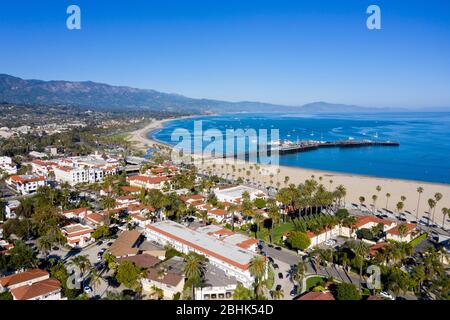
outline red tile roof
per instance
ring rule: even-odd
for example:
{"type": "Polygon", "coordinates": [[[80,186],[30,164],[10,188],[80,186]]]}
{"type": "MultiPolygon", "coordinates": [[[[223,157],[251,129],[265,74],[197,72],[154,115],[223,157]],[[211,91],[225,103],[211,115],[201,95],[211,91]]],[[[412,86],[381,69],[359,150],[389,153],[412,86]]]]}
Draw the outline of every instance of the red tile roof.
{"type": "Polygon", "coordinates": [[[29,281],[49,275],[47,271],[39,269],[32,269],[27,271],[15,274],[0,278],[0,285],[4,287],[7,287],[29,281]]]}
{"type": "Polygon", "coordinates": [[[380,223],[386,225],[391,225],[395,223],[395,222],[390,220],[382,219],[372,216],[361,216],[357,218],[357,220],[353,226],[353,227],[358,228],[359,228],[369,223],[373,223],[378,224],[380,223]]]}
{"type": "Polygon", "coordinates": [[[46,295],[53,293],[59,292],[61,289],[61,285],[59,281],[53,278],[50,278],[45,280],[34,283],[30,285],[27,285],[10,290],[12,294],[16,300],[27,300],[46,295]]]}
{"type": "Polygon", "coordinates": [[[407,230],[406,233],[406,235],[410,233],[414,230],[415,230],[416,226],[415,224],[407,223],[403,223],[405,224],[400,224],[393,228],[386,231],[386,233],[388,233],[394,235],[400,236],[399,228],[401,225],[405,225],[407,230]]]}
{"type": "Polygon", "coordinates": [[[130,181],[141,181],[145,183],[152,184],[158,184],[164,181],[166,181],[169,179],[166,177],[157,177],[139,176],[133,176],[126,178],[130,181]]]}
{"type": "Polygon", "coordinates": [[[335,300],[335,299],[331,293],[329,292],[309,292],[296,299],[299,300],[335,300]]]}

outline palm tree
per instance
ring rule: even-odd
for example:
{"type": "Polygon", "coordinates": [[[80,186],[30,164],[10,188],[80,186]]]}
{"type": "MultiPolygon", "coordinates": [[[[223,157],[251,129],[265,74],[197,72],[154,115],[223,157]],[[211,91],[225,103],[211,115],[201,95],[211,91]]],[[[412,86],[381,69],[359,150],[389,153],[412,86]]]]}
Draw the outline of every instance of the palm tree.
{"type": "Polygon", "coordinates": [[[110,223],[110,210],[114,208],[116,206],[116,202],[114,198],[109,195],[108,195],[104,197],[103,196],[102,203],[103,208],[107,210],[107,225],[111,224],[110,223]]]}
{"type": "Polygon", "coordinates": [[[386,208],[388,211],[388,203],[389,199],[391,196],[391,194],[390,193],[386,193],[385,197],[386,195],[386,208]]]}
{"type": "Polygon", "coordinates": [[[90,284],[94,289],[99,287],[101,284],[101,277],[96,269],[92,269],[90,272],[90,284]]]}
{"type": "Polygon", "coordinates": [[[443,196],[442,194],[438,192],[439,193],[435,193],[434,197],[436,202],[435,206],[433,210],[432,220],[434,224],[435,221],[434,220],[436,207],[438,203],[442,198],[443,196]]]}
{"type": "Polygon", "coordinates": [[[81,276],[88,270],[91,269],[92,266],[90,261],[89,260],[87,255],[78,255],[74,257],[73,257],[69,263],[70,265],[74,265],[75,266],[80,270],[81,276]]]}
{"type": "Polygon", "coordinates": [[[37,242],[37,246],[40,251],[43,252],[44,256],[47,258],[53,244],[49,236],[45,236],[45,235],[38,238],[37,242]]]}
{"type": "Polygon", "coordinates": [[[378,196],[376,195],[372,195],[373,207],[373,213],[376,213],[376,202],[378,198],[378,196]]]}
{"type": "Polygon", "coordinates": [[[355,242],[351,242],[350,241],[349,246],[358,258],[359,262],[359,289],[361,292],[362,278],[362,273],[364,261],[369,252],[369,248],[368,248],[367,244],[362,241],[360,241],[356,243],[355,242]]]}
{"type": "Polygon", "coordinates": [[[401,202],[398,202],[396,206],[399,219],[400,219],[401,215],[400,217],[400,214],[404,207],[404,203],[400,201],[401,202]]]}
{"type": "Polygon", "coordinates": [[[402,241],[404,236],[407,234],[408,230],[408,229],[405,224],[401,224],[400,226],[399,224],[398,230],[400,237],[401,241],[402,241]]]}
{"type": "Polygon", "coordinates": [[[424,188],[422,187],[418,187],[417,190],[418,196],[418,200],[416,212],[416,221],[419,221],[419,213],[420,205],[421,195],[424,191],[424,188]]]}
{"type": "Polygon", "coordinates": [[[205,257],[194,252],[189,252],[185,257],[185,263],[184,270],[185,276],[192,285],[192,300],[195,300],[195,289],[196,285],[200,285],[203,279],[205,272],[205,262],[206,258],[205,257]]]}
{"type": "Polygon", "coordinates": [[[253,276],[255,280],[254,285],[254,289],[255,297],[258,299],[263,297],[263,285],[264,285],[262,280],[265,276],[266,272],[266,263],[263,257],[259,256],[256,256],[251,259],[249,267],[249,271],[252,276],[253,276]]]}
{"type": "Polygon", "coordinates": [[[433,209],[436,205],[436,203],[435,199],[431,198],[429,198],[428,201],[429,208],[428,217],[428,225],[429,225],[431,213],[433,209]]]}
{"type": "Polygon", "coordinates": [[[231,213],[231,223],[232,231],[234,231],[234,227],[235,213],[237,210],[237,206],[234,204],[230,204],[227,209],[227,211],[230,215],[231,213]]]}
{"type": "Polygon", "coordinates": [[[280,300],[280,299],[284,298],[284,291],[281,289],[277,290],[275,290],[271,292],[272,298],[276,300],[280,300]]]}
{"type": "Polygon", "coordinates": [[[297,265],[297,267],[294,274],[292,276],[293,279],[298,285],[301,290],[300,291],[302,290],[302,286],[306,271],[307,271],[307,267],[306,262],[302,259],[297,265]]]}
{"type": "Polygon", "coordinates": [[[445,219],[448,214],[449,214],[450,210],[447,208],[445,207],[443,208],[442,209],[443,218],[442,223],[442,228],[445,229],[445,219]]]}
{"type": "Polygon", "coordinates": [[[364,196],[360,196],[359,198],[360,206],[360,210],[362,210],[362,205],[363,205],[365,201],[365,197],[364,196]]]}

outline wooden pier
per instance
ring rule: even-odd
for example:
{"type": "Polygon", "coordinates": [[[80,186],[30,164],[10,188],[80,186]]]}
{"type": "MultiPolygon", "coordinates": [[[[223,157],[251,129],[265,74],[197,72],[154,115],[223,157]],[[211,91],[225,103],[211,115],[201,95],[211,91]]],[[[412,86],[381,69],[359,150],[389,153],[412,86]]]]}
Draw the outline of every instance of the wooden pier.
{"type": "Polygon", "coordinates": [[[279,154],[284,154],[302,152],[314,150],[321,148],[330,148],[334,147],[343,148],[373,147],[375,146],[386,147],[397,147],[401,144],[399,142],[387,141],[376,141],[364,140],[360,141],[354,140],[345,140],[341,141],[302,141],[295,143],[286,145],[282,145],[278,147],[271,147],[272,151],[278,150],[279,154]]]}

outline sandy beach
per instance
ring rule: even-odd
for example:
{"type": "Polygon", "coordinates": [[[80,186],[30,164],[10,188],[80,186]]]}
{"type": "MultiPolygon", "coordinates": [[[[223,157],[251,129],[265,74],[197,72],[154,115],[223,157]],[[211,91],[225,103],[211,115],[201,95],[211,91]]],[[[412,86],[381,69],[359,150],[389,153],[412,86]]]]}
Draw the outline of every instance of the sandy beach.
{"type": "MultiPolygon", "coordinates": [[[[330,179],[332,189],[341,184],[347,189],[346,202],[358,204],[361,196],[365,197],[365,205],[370,208],[373,203],[372,196],[377,194],[376,208],[385,208],[396,213],[396,204],[401,201],[402,196],[406,197],[403,211],[408,211],[415,217],[417,212],[419,196],[417,188],[421,186],[424,190],[420,197],[419,214],[419,220],[422,216],[426,216],[429,210],[428,199],[433,198],[436,193],[441,193],[443,197],[436,205],[434,222],[439,225],[443,223],[442,207],[450,208],[450,184],[431,183],[419,181],[384,178],[309,169],[283,166],[268,166],[260,165],[261,169],[257,172],[253,169],[251,180],[255,175],[255,181],[267,185],[272,180],[275,186],[279,181],[281,187],[284,186],[285,177],[289,177],[288,183],[300,184],[313,176],[317,179],[321,178],[325,187],[330,188],[330,179]],[[379,193],[376,189],[377,185],[382,188],[379,193]],[[386,193],[392,195],[387,199],[386,193]],[[272,172],[273,178],[269,177],[272,172]]],[[[200,168],[212,168],[212,163],[216,164],[214,171],[218,175],[222,174],[231,177],[232,173],[231,165],[235,166],[234,174],[236,179],[241,176],[245,179],[245,172],[252,164],[232,159],[227,159],[228,167],[222,159],[205,160],[203,164],[199,161],[195,164],[200,168]]],[[[154,120],[143,128],[130,134],[130,140],[134,142],[136,147],[142,150],[146,150],[153,145],[165,145],[148,137],[149,132],[159,129],[167,122],[175,119],[154,120]]]]}

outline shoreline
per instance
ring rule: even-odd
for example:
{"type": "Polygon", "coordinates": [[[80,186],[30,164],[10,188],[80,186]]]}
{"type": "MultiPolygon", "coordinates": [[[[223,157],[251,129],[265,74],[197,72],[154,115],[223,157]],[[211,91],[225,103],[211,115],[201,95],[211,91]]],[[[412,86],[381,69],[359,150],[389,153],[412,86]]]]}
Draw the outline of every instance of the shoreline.
{"type": "MultiPolygon", "coordinates": [[[[420,203],[419,214],[419,220],[429,210],[428,199],[434,198],[434,194],[438,192],[442,194],[443,198],[437,205],[435,211],[435,223],[441,226],[443,216],[441,211],[443,207],[450,208],[450,184],[403,179],[372,176],[299,167],[282,165],[276,166],[258,164],[258,166],[273,174],[274,185],[278,180],[283,188],[285,177],[289,177],[289,183],[301,184],[313,175],[317,178],[322,177],[324,186],[329,189],[329,180],[333,180],[332,189],[341,184],[347,188],[346,202],[358,204],[360,195],[366,198],[364,204],[369,208],[373,202],[372,195],[377,195],[376,208],[386,208],[386,193],[392,194],[388,201],[388,209],[393,212],[397,211],[395,207],[401,196],[405,196],[404,207],[403,211],[409,211],[414,216],[416,215],[418,199],[417,189],[419,186],[424,188],[420,203]],[[379,192],[375,191],[378,185],[383,189],[379,192]],[[277,181],[277,170],[281,170],[277,181]]],[[[173,148],[169,144],[150,138],[153,132],[164,127],[167,122],[189,118],[201,117],[205,115],[194,115],[184,117],[155,120],[143,128],[130,133],[131,139],[139,149],[145,151],[153,145],[159,145],[169,148],[173,148]]],[[[232,160],[216,159],[205,159],[204,164],[197,163],[197,167],[205,169],[210,164],[216,164],[214,170],[219,174],[225,174],[228,169],[220,167],[228,162],[236,166],[236,176],[239,168],[244,172],[244,168],[248,169],[253,163],[232,160]]],[[[258,181],[269,179],[269,174],[258,174],[258,181]]]]}

